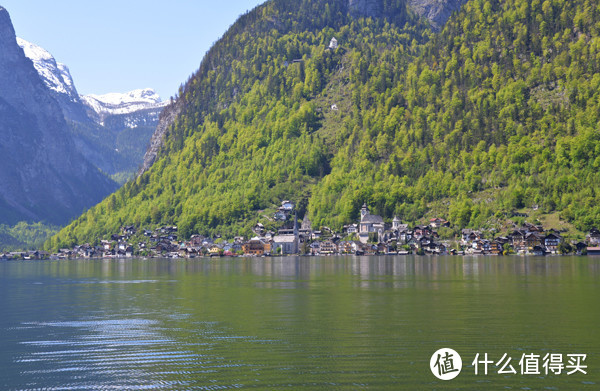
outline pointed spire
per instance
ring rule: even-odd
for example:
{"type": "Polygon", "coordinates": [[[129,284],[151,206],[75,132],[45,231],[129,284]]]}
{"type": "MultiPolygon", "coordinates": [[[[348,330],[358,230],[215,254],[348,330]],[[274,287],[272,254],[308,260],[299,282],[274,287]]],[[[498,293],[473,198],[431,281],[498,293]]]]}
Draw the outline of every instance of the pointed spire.
{"type": "Polygon", "coordinates": [[[297,211],[294,211],[294,226],[293,228],[295,237],[296,236],[298,236],[298,228],[297,215],[297,211]]]}
{"type": "Polygon", "coordinates": [[[362,207],[361,210],[361,221],[368,213],[369,215],[369,211],[366,202],[365,202],[362,207]]]}

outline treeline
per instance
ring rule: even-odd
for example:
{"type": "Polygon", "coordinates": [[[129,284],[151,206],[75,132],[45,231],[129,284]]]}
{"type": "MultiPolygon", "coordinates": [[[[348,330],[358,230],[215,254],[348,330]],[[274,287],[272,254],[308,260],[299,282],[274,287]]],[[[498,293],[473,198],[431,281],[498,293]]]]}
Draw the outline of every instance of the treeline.
{"type": "Polygon", "coordinates": [[[32,249],[32,250],[41,248],[46,240],[57,233],[59,231],[59,227],[44,224],[39,222],[35,223],[20,222],[13,226],[0,225],[0,252],[32,249]]]}
{"type": "Polygon", "coordinates": [[[199,70],[179,92],[185,108],[169,132],[165,146],[153,168],[80,217],[47,244],[54,248],[79,242],[92,242],[128,223],[142,226],[177,224],[181,234],[247,234],[266,209],[286,198],[304,204],[314,224],[337,228],[356,219],[363,201],[388,219],[395,215],[412,222],[424,217],[434,202],[445,204],[446,217],[459,226],[484,227],[515,209],[535,205],[547,212],[560,211],[562,217],[583,230],[600,223],[600,209],[595,201],[600,161],[598,48],[599,9],[593,1],[566,1],[472,0],[436,36],[410,15],[402,3],[388,19],[354,18],[349,15],[345,1],[272,1],[243,16],[208,53],[199,70]],[[340,42],[337,50],[326,49],[333,36],[340,42]]]}

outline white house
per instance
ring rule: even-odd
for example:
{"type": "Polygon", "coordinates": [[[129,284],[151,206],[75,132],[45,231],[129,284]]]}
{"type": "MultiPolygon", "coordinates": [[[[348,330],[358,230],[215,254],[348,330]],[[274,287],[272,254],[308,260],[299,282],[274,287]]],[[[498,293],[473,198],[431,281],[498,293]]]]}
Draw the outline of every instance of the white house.
{"type": "Polygon", "coordinates": [[[337,49],[338,45],[338,42],[336,38],[334,36],[331,40],[328,48],[333,50],[337,49]]]}

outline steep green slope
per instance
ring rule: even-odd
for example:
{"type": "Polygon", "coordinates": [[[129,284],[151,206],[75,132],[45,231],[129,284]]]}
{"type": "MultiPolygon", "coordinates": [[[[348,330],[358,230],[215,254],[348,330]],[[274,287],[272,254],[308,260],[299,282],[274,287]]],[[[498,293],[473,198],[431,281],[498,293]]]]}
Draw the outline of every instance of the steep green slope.
{"type": "MultiPolygon", "coordinates": [[[[390,86],[407,65],[420,42],[425,42],[427,33],[424,23],[409,15],[403,2],[385,6],[387,18],[363,19],[350,16],[346,1],[271,1],[241,17],[207,54],[199,70],[180,91],[179,104],[183,105],[182,113],[168,132],[161,156],[148,172],[81,217],[54,239],[53,245],[96,239],[101,235],[118,230],[124,222],[140,225],[176,223],[184,236],[192,232],[221,233],[249,232],[260,210],[271,206],[283,197],[295,200],[308,199],[313,185],[329,173],[329,162],[335,151],[340,120],[328,120],[332,104],[350,100],[351,93],[347,87],[356,48],[363,48],[373,57],[386,56],[388,68],[380,72],[390,86]],[[339,49],[327,49],[333,36],[339,40],[339,49]],[[334,87],[344,94],[331,92],[334,87]]],[[[360,65],[366,73],[369,64],[366,58],[360,65]]]]}
{"type": "Polygon", "coordinates": [[[514,209],[535,204],[547,212],[558,211],[581,230],[600,222],[600,210],[594,199],[600,183],[597,170],[600,165],[600,137],[598,131],[598,28],[600,15],[593,1],[498,1],[472,0],[429,42],[430,33],[407,12],[402,2],[384,2],[390,19],[350,17],[345,1],[272,1],[241,18],[210,51],[198,71],[179,92],[183,111],[169,131],[158,162],[146,173],[79,218],[47,244],[52,247],[93,240],[117,230],[120,224],[151,225],[165,223],[178,224],[182,233],[247,233],[262,211],[285,197],[300,202],[315,224],[338,227],[357,218],[360,205],[366,201],[378,213],[414,221],[424,216],[432,207],[442,205],[441,212],[459,226],[482,226],[493,224],[514,209]],[[334,51],[325,49],[334,35],[341,46],[334,51]]]}
{"type": "MultiPolygon", "coordinates": [[[[445,200],[448,218],[459,226],[487,226],[514,209],[537,206],[545,212],[559,211],[563,219],[573,222],[577,228],[584,230],[600,223],[600,210],[596,197],[600,184],[600,135],[598,129],[600,73],[599,8],[594,1],[492,1],[474,0],[467,3],[458,17],[450,20],[443,31],[424,47],[423,54],[407,70],[404,80],[384,96],[402,96],[400,103],[391,107],[358,104],[354,129],[332,163],[332,173],[314,189],[310,204],[311,215],[317,223],[340,222],[349,218],[363,200],[370,202],[378,212],[388,216],[397,214],[405,218],[417,218],[427,212],[433,201],[445,200]]],[[[355,85],[356,94],[371,96],[367,85],[355,85]]]]}

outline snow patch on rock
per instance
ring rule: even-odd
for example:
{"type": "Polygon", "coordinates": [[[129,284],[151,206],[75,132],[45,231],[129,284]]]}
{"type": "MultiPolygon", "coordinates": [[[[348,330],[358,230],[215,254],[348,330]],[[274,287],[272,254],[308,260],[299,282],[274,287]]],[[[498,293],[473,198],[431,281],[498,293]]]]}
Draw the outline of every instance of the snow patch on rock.
{"type": "Polygon", "coordinates": [[[53,56],[46,50],[36,45],[21,38],[17,37],[17,43],[23,50],[26,56],[32,61],[35,68],[46,85],[52,90],[60,94],[67,95],[71,101],[77,101],[79,96],[75,88],[73,80],[67,66],[57,62],[53,56]]]}

